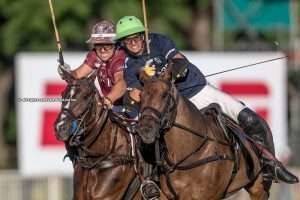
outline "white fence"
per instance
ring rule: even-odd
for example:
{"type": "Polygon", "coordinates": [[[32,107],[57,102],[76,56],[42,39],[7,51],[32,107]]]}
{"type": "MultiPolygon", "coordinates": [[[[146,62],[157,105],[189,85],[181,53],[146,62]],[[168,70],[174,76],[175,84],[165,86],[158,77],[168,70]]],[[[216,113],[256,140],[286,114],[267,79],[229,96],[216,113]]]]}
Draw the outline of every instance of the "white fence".
{"type": "Polygon", "coordinates": [[[72,180],[69,178],[59,176],[43,177],[27,178],[23,177],[16,171],[0,171],[0,199],[7,200],[68,200],[72,199],[72,180]]]}
{"type": "MultiPolygon", "coordinates": [[[[20,175],[17,171],[0,171],[0,199],[7,200],[72,200],[72,179],[60,176],[43,177],[29,178],[25,178],[20,175]]],[[[291,185],[283,184],[273,184],[271,193],[270,200],[300,200],[300,184],[291,185]]],[[[240,193],[226,200],[250,200],[245,192],[240,193]]],[[[300,176],[300,169],[292,169],[293,172],[300,176]]]]}

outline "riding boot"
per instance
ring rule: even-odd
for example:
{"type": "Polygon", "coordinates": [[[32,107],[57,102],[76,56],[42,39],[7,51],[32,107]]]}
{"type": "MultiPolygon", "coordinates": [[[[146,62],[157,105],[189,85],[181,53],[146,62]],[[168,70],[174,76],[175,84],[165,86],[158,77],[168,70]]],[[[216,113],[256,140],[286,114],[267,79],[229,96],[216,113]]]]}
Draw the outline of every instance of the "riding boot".
{"type": "Polygon", "coordinates": [[[288,183],[293,184],[298,182],[298,178],[287,170],[280,161],[275,158],[275,153],[273,141],[271,132],[269,127],[266,122],[253,111],[248,108],[244,108],[239,114],[238,117],[238,121],[240,125],[248,136],[250,136],[254,141],[258,143],[258,145],[256,145],[260,155],[263,168],[263,175],[265,179],[270,180],[274,180],[275,182],[282,181],[288,183]]]}

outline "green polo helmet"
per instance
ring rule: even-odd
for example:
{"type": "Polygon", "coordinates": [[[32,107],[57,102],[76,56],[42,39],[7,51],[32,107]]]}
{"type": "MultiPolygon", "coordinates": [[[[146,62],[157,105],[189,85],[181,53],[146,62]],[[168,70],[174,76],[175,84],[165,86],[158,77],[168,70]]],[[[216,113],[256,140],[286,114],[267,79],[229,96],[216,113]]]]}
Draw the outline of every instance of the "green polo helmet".
{"type": "Polygon", "coordinates": [[[136,33],[143,32],[145,31],[145,28],[143,24],[137,17],[133,16],[124,16],[117,22],[116,29],[116,40],[119,40],[125,37],[136,33]]]}

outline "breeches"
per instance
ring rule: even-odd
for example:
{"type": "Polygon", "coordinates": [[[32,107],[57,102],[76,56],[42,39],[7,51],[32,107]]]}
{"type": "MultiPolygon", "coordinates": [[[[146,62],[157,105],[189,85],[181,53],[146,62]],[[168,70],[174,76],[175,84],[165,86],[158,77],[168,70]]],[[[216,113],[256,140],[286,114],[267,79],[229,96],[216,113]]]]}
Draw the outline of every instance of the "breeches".
{"type": "Polygon", "coordinates": [[[212,103],[216,103],[219,104],[223,112],[229,116],[238,123],[238,115],[240,111],[247,107],[242,104],[242,103],[229,95],[219,90],[208,83],[201,91],[191,98],[190,97],[190,101],[194,103],[198,109],[201,109],[207,106],[212,103]]]}

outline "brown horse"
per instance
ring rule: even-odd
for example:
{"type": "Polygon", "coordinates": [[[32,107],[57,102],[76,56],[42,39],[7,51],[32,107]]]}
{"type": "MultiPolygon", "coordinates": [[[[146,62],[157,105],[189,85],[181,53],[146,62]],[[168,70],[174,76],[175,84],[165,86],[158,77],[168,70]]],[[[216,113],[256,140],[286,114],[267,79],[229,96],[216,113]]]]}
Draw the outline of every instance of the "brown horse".
{"type": "Polygon", "coordinates": [[[144,87],[141,94],[141,113],[138,125],[137,131],[145,144],[153,144],[153,142],[160,141],[160,155],[162,164],[159,166],[161,170],[160,179],[162,194],[165,194],[169,199],[200,200],[215,200],[224,198],[243,188],[247,190],[252,200],[261,200],[268,199],[269,192],[272,182],[267,182],[263,181],[259,159],[241,133],[239,140],[243,140],[244,146],[237,147],[237,138],[239,137],[228,133],[234,130],[242,131],[233,121],[225,117],[226,121],[231,125],[231,129],[222,125],[222,123],[217,123],[222,119],[219,114],[214,114],[213,110],[217,113],[218,109],[212,109],[208,109],[213,114],[207,114],[198,110],[195,106],[186,99],[180,95],[171,79],[172,66],[170,63],[168,69],[157,78],[147,78],[141,72],[140,76],[144,83],[144,87]],[[239,149],[247,149],[247,154],[246,152],[239,149]]]}
{"type": "Polygon", "coordinates": [[[67,150],[67,154],[73,162],[74,171],[73,178],[74,183],[73,187],[74,191],[73,195],[75,200],[105,200],[132,199],[139,187],[130,186],[136,176],[133,166],[134,156],[131,145],[132,137],[122,128],[116,123],[112,121],[113,113],[104,106],[103,101],[94,84],[95,77],[95,73],[88,78],[77,80],[73,79],[70,75],[66,74],[68,84],[62,95],[62,99],[69,100],[62,102],[61,111],[55,123],[56,136],[58,140],[64,141],[67,150]]]}

